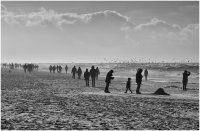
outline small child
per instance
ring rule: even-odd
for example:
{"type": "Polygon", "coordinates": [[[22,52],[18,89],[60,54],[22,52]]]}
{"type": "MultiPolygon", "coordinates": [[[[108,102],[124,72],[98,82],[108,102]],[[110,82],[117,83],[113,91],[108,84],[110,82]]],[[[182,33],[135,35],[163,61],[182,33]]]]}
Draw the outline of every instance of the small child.
{"type": "Polygon", "coordinates": [[[128,80],[126,84],[126,90],[125,92],[126,94],[129,89],[132,94],[132,92],[131,88],[130,90],[131,86],[131,78],[128,78],[128,80]]]}

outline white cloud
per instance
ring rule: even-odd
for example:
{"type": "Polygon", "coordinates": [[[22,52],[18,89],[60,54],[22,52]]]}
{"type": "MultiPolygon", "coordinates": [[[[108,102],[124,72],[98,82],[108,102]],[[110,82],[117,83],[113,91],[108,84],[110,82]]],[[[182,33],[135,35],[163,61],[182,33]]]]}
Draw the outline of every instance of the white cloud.
{"type": "MultiPolygon", "coordinates": [[[[130,25],[134,24],[129,21],[129,17],[123,15],[118,12],[109,10],[102,11],[85,14],[69,13],[58,13],[53,10],[47,10],[44,8],[39,8],[41,9],[37,12],[27,13],[28,14],[22,13],[16,13],[5,10],[2,13],[2,20],[6,23],[10,24],[14,24],[14,25],[18,24],[31,27],[34,26],[42,25],[46,25],[49,23],[51,23],[51,25],[58,26],[60,29],[63,25],[74,24],[79,23],[86,24],[104,21],[110,21],[110,23],[121,23],[119,24],[124,25],[128,24],[130,25]]],[[[5,8],[7,7],[1,6],[5,8]]]]}
{"type": "Polygon", "coordinates": [[[197,24],[191,24],[185,27],[182,27],[178,25],[172,24],[167,23],[166,21],[160,20],[156,18],[153,18],[151,21],[143,24],[140,24],[136,26],[132,29],[127,27],[121,28],[122,31],[125,31],[126,35],[126,38],[128,42],[132,42],[132,44],[139,43],[145,46],[150,44],[152,46],[161,46],[162,48],[162,45],[181,44],[185,44],[189,43],[198,44],[198,39],[199,25],[197,24]]]}

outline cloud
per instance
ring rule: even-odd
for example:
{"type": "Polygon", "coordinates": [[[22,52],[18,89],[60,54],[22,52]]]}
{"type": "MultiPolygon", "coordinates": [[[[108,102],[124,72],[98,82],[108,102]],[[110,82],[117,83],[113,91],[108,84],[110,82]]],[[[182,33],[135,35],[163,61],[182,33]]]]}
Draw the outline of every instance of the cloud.
{"type": "MultiPolygon", "coordinates": [[[[103,22],[118,23],[123,26],[124,25],[134,25],[132,24],[134,23],[130,22],[129,17],[123,15],[118,12],[109,10],[102,11],[85,14],[69,13],[58,13],[53,10],[46,10],[46,9],[42,7],[37,12],[25,13],[17,13],[11,12],[7,10],[2,11],[2,16],[1,16],[3,21],[8,24],[19,25],[23,25],[28,27],[37,26],[47,25],[50,24],[56,26],[60,28],[65,25],[78,24],[87,24],[103,22]]],[[[2,7],[6,9],[5,5],[4,7],[3,5],[2,7]]]]}
{"type": "Polygon", "coordinates": [[[197,44],[198,44],[198,39],[199,25],[197,24],[191,24],[185,27],[182,27],[178,25],[172,24],[170,24],[165,21],[155,18],[154,17],[151,21],[143,24],[139,24],[133,28],[131,28],[126,27],[120,29],[126,33],[126,37],[125,37],[128,42],[132,42],[132,44],[137,45],[140,43],[140,46],[144,46],[149,45],[157,47],[158,46],[162,47],[163,45],[182,44],[187,44],[190,40],[190,43],[197,44]]]}

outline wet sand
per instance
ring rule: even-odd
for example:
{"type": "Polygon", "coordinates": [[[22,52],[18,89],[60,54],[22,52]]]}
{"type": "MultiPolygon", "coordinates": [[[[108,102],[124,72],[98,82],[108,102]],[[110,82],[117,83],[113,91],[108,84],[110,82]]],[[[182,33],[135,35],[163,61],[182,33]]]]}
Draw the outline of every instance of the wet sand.
{"type": "Polygon", "coordinates": [[[172,83],[162,82],[144,81],[141,90],[142,94],[140,95],[135,94],[136,85],[132,79],[132,86],[133,94],[129,93],[125,94],[125,81],[117,79],[113,80],[110,86],[110,93],[106,95],[103,91],[105,86],[104,78],[100,77],[96,83],[96,87],[85,87],[85,83],[83,79],[79,80],[72,79],[70,74],[51,74],[47,72],[35,72],[26,74],[22,71],[17,70],[10,73],[5,69],[1,69],[1,129],[10,129],[21,130],[25,129],[44,130],[44,129],[51,130],[71,130],[86,129],[102,130],[106,129],[121,130],[142,130],[146,129],[151,130],[199,130],[199,92],[198,88],[199,84],[188,84],[189,91],[182,91],[181,87],[181,83],[172,83]],[[159,87],[161,87],[171,96],[152,95],[159,87]]]}

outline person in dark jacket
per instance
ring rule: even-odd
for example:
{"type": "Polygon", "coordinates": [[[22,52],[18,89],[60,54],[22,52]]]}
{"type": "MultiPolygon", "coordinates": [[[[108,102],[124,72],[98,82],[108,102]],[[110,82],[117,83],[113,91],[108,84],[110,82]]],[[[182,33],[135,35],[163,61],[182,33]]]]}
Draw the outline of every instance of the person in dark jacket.
{"type": "Polygon", "coordinates": [[[100,73],[98,66],[96,69],[96,78],[98,81],[98,76],[100,73]]]}
{"type": "Polygon", "coordinates": [[[55,73],[56,68],[55,64],[52,68],[53,69],[53,73],[55,73]]]}
{"type": "Polygon", "coordinates": [[[90,74],[92,81],[92,87],[95,87],[95,81],[96,71],[93,65],[90,70],[90,74]]]}
{"type": "Polygon", "coordinates": [[[67,75],[68,66],[66,64],[65,69],[67,75]]]}
{"type": "Polygon", "coordinates": [[[75,75],[77,71],[76,67],[75,65],[72,69],[71,74],[72,72],[72,78],[74,78],[75,80],[75,75]]]}
{"type": "Polygon", "coordinates": [[[140,67],[137,71],[136,76],[136,81],[137,85],[136,94],[141,94],[140,89],[142,81],[142,76],[143,78],[142,74],[142,70],[143,71],[140,67]]]}
{"type": "Polygon", "coordinates": [[[82,74],[82,71],[80,67],[79,67],[77,72],[78,76],[78,78],[79,80],[82,74]]]}
{"type": "Polygon", "coordinates": [[[144,72],[145,80],[147,80],[148,74],[148,70],[146,68],[144,72]]]}
{"type": "Polygon", "coordinates": [[[86,83],[86,88],[88,86],[89,88],[89,82],[90,72],[89,74],[88,70],[87,68],[84,74],[84,76],[86,83]]]}
{"type": "Polygon", "coordinates": [[[125,93],[127,93],[128,89],[132,94],[131,85],[131,78],[128,78],[128,80],[126,84],[126,89],[125,93]]]}
{"type": "Polygon", "coordinates": [[[188,89],[186,89],[188,81],[188,77],[191,73],[189,71],[185,70],[183,74],[183,81],[182,79],[183,86],[183,90],[186,91],[188,89]]]}
{"type": "Polygon", "coordinates": [[[104,92],[106,93],[110,93],[109,90],[109,84],[110,84],[112,79],[114,79],[113,74],[113,72],[115,71],[111,70],[107,73],[105,83],[106,81],[106,86],[104,92]]]}
{"type": "Polygon", "coordinates": [[[53,68],[51,64],[49,68],[50,73],[51,73],[53,68]]]}

